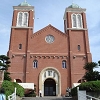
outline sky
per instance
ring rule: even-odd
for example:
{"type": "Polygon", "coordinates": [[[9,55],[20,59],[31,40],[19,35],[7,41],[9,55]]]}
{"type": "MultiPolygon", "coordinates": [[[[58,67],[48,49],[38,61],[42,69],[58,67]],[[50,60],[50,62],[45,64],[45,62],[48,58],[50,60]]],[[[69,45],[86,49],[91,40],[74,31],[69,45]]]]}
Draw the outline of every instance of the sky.
{"type": "MultiPolygon", "coordinates": [[[[45,27],[50,24],[63,32],[64,32],[64,23],[63,18],[65,10],[65,8],[69,6],[73,3],[77,4],[78,5],[82,8],[86,8],[86,18],[87,22],[88,32],[90,47],[90,51],[92,55],[92,61],[94,62],[98,62],[100,59],[100,0],[26,0],[30,5],[34,6],[35,10],[35,17],[34,28],[34,32],[35,32],[45,27]]],[[[0,0],[1,1],[0,4],[0,55],[6,55],[9,48],[10,35],[11,29],[12,20],[13,12],[13,6],[17,6],[22,2],[24,2],[24,0],[0,0]]],[[[100,68],[98,68],[94,70],[96,70],[100,71],[100,68]]]]}

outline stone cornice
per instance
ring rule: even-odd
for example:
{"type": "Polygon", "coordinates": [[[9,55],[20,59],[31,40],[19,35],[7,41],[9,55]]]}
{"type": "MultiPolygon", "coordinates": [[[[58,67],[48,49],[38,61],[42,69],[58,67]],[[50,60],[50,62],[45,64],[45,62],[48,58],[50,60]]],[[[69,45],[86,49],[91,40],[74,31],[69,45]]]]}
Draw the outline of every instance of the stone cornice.
{"type": "Polygon", "coordinates": [[[34,6],[13,6],[13,10],[21,10],[30,11],[30,10],[34,11],[34,6]]]}
{"type": "Polygon", "coordinates": [[[89,30],[86,28],[67,28],[67,30],[89,30]]]}
{"type": "Polygon", "coordinates": [[[78,13],[84,12],[87,10],[83,8],[66,8],[65,12],[80,12],[78,13]]]}
{"type": "Polygon", "coordinates": [[[24,28],[29,29],[33,29],[33,27],[21,27],[15,26],[11,26],[11,28],[18,28],[23,29],[21,28],[26,29],[24,28]]]}
{"type": "Polygon", "coordinates": [[[66,8],[65,11],[63,19],[66,20],[66,13],[68,12],[70,12],[75,13],[73,12],[79,13],[83,13],[84,12],[85,14],[86,9],[78,8],[66,8]]]}

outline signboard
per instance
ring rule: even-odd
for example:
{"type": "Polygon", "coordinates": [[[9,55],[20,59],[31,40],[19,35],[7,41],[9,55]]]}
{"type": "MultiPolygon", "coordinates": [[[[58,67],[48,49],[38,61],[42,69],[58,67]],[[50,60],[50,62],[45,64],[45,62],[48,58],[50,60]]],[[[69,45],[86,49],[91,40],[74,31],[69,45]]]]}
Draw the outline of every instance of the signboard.
{"type": "Polygon", "coordinates": [[[34,83],[17,83],[20,85],[25,89],[33,89],[34,91],[34,83]]]}

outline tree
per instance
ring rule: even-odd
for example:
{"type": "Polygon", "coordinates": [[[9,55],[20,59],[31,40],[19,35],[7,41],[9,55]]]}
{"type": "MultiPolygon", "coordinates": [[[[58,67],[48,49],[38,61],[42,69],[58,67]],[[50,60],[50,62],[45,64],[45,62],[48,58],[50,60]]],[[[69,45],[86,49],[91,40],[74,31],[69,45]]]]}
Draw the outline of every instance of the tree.
{"type": "Polygon", "coordinates": [[[100,59],[98,62],[98,63],[100,67],[100,59]]]}
{"type": "Polygon", "coordinates": [[[93,71],[94,68],[98,68],[98,63],[94,62],[88,62],[88,64],[87,62],[83,68],[86,70],[85,76],[84,74],[83,78],[84,78],[88,81],[93,81],[100,80],[100,76],[98,71],[93,71]]]}
{"type": "Polygon", "coordinates": [[[8,80],[11,81],[11,77],[9,75],[11,74],[8,72],[7,71],[10,66],[9,64],[10,64],[9,58],[10,59],[8,56],[4,55],[0,55],[0,70],[5,70],[4,73],[4,80],[8,80]]]}
{"type": "Polygon", "coordinates": [[[99,72],[97,71],[88,71],[90,72],[86,72],[84,76],[84,78],[88,81],[93,81],[100,80],[99,77],[99,72]]]}
{"type": "Polygon", "coordinates": [[[83,68],[88,71],[93,71],[94,68],[98,68],[98,64],[95,62],[88,62],[88,64],[87,62],[83,68]]]}

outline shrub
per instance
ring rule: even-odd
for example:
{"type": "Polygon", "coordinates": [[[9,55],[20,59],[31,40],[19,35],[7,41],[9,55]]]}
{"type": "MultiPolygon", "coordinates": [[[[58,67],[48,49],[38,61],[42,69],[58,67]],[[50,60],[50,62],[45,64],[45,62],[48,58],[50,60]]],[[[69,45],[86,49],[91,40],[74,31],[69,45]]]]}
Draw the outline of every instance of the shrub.
{"type": "Polygon", "coordinates": [[[100,81],[88,81],[90,82],[86,82],[82,83],[76,87],[71,90],[72,97],[73,96],[77,96],[77,87],[79,87],[79,90],[86,90],[86,92],[100,92],[100,81]]]}
{"type": "Polygon", "coordinates": [[[24,88],[18,84],[17,83],[5,80],[6,81],[3,81],[1,88],[4,88],[6,97],[7,97],[13,93],[14,93],[14,90],[16,86],[16,94],[21,97],[24,96],[24,88]]]}
{"type": "Polygon", "coordinates": [[[25,92],[25,97],[36,97],[36,85],[34,85],[34,90],[30,89],[25,90],[28,92],[26,94],[25,92]]]}
{"type": "Polygon", "coordinates": [[[91,82],[86,82],[79,85],[80,90],[86,90],[88,92],[95,92],[100,91],[100,81],[89,81],[91,82]]]}
{"type": "Polygon", "coordinates": [[[71,95],[73,96],[77,96],[77,87],[76,87],[72,89],[71,90],[71,95]]]}
{"type": "Polygon", "coordinates": [[[36,97],[36,94],[34,90],[29,90],[29,91],[26,95],[25,93],[25,97],[36,97]]]}

